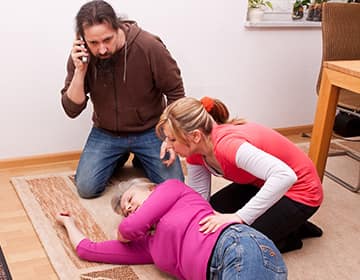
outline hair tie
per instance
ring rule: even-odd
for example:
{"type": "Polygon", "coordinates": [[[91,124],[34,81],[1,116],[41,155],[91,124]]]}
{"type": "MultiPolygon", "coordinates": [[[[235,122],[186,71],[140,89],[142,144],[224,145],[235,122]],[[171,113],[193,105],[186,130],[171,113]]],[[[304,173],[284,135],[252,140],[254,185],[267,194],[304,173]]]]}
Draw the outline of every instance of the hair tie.
{"type": "Polygon", "coordinates": [[[214,100],[212,98],[205,96],[200,99],[200,101],[207,112],[209,112],[213,109],[214,105],[214,100]]]}

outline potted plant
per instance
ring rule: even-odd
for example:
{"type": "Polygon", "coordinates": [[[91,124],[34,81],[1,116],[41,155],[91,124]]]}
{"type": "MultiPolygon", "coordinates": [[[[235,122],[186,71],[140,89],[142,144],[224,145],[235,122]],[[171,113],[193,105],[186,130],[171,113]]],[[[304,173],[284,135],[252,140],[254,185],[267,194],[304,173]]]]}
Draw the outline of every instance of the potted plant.
{"type": "Polygon", "coordinates": [[[248,0],[248,20],[252,22],[257,22],[262,20],[264,15],[264,9],[267,8],[268,8],[272,9],[272,5],[271,1],[267,0],[248,0]]]}
{"type": "Polygon", "coordinates": [[[311,2],[310,0],[296,0],[293,5],[293,8],[292,17],[294,20],[303,18],[304,14],[304,9],[309,7],[309,6],[311,2]]]}
{"type": "Polygon", "coordinates": [[[322,6],[324,2],[327,2],[327,0],[314,0],[312,4],[309,7],[308,14],[306,20],[311,21],[321,21],[322,17],[322,6]]]}

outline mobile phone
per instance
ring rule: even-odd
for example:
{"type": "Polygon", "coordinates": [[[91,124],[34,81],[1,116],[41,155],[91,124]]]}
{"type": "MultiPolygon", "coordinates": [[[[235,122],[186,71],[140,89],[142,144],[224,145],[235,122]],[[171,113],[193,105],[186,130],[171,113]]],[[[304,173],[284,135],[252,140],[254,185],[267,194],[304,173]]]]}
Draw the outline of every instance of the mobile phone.
{"type": "MultiPolygon", "coordinates": [[[[82,55],[81,60],[83,63],[87,63],[88,61],[88,57],[87,56],[83,56],[82,55]]],[[[86,48],[86,47],[85,43],[81,45],[81,47],[86,48]]],[[[80,39],[84,42],[86,41],[83,39],[84,38],[80,36],[80,39]]]]}

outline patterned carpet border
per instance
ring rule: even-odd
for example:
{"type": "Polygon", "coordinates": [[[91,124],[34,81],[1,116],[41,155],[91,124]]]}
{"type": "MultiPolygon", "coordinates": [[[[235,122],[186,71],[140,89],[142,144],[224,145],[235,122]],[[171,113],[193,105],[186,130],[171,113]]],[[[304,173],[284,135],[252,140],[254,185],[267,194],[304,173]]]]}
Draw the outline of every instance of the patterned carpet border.
{"type": "Polygon", "coordinates": [[[2,250],[1,245],[0,247],[0,280],[12,280],[12,277],[9,270],[5,257],[2,250]]]}

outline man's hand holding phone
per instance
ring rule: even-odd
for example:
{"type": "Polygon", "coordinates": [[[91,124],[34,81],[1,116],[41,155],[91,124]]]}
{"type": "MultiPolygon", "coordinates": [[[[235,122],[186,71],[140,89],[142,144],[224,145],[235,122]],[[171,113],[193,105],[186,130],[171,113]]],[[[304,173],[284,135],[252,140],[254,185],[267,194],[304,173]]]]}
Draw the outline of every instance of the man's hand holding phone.
{"type": "Polygon", "coordinates": [[[89,59],[89,55],[85,45],[85,41],[80,37],[81,38],[76,38],[73,44],[73,47],[71,55],[72,57],[73,62],[75,66],[78,70],[86,70],[87,68],[88,63],[89,59]]]}
{"type": "Polygon", "coordinates": [[[88,61],[87,50],[85,46],[85,42],[83,38],[81,36],[80,39],[81,41],[82,39],[83,43],[81,46],[86,52],[86,55],[82,56],[81,59],[83,63],[87,63],[88,61]]]}

